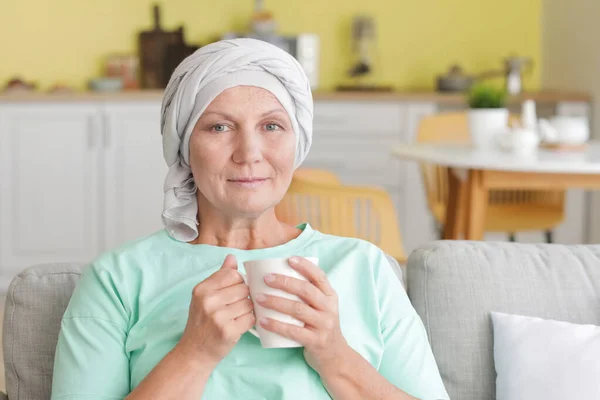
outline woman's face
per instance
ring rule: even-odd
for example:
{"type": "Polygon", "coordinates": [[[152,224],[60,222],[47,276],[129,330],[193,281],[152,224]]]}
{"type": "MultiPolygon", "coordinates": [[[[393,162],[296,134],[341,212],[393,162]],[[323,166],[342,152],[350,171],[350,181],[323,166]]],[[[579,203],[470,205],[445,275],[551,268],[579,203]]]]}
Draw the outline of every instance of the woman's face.
{"type": "Polygon", "coordinates": [[[294,168],[296,138],[287,112],[272,93],[264,89],[251,86],[238,86],[224,91],[208,106],[196,124],[190,139],[190,163],[195,182],[198,188],[198,198],[200,211],[212,209],[231,217],[256,217],[275,205],[281,200],[290,184],[294,168]]]}

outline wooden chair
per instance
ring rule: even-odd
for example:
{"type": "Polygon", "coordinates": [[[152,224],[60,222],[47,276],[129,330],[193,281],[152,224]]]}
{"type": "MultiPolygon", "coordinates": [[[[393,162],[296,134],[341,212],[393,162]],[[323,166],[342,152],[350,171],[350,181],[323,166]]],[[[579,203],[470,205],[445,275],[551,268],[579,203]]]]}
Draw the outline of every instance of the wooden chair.
{"type": "Polygon", "coordinates": [[[342,183],[335,173],[325,169],[311,168],[298,168],[294,173],[293,179],[297,180],[306,181],[317,183],[339,185],[342,183]]]}
{"type": "MultiPolygon", "coordinates": [[[[527,231],[545,231],[547,242],[552,243],[552,230],[564,220],[564,208],[565,190],[491,190],[489,199],[486,222],[486,232],[507,232],[512,242],[516,232],[527,231]]],[[[467,116],[466,112],[448,112],[425,117],[421,120],[417,134],[417,142],[433,142],[464,143],[470,141],[467,116]]],[[[442,233],[445,222],[448,197],[448,171],[446,167],[422,163],[421,168],[429,208],[441,228],[442,233]]],[[[511,121],[519,120],[515,116],[511,116],[511,121]]]]}
{"type": "Polygon", "coordinates": [[[276,214],[281,221],[295,225],[304,222],[308,222],[316,229],[324,233],[364,239],[378,246],[385,252],[396,259],[401,264],[405,265],[407,258],[402,243],[401,235],[393,202],[385,190],[377,188],[342,185],[336,175],[328,171],[307,169],[298,169],[284,198],[275,208],[276,214]]]}

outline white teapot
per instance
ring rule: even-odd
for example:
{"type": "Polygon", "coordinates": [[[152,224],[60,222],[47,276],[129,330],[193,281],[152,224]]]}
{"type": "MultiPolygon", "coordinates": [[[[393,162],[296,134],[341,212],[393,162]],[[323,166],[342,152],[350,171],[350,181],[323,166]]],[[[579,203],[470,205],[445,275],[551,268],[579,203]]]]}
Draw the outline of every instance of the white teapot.
{"type": "Polygon", "coordinates": [[[539,119],[538,124],[538,128],[541,136],[544,141],[550,143],[573,145],[579,145],[588,141],[590,134],[589,124],[587,118],[583,117],[569,116],[556,116],[549,119],[539,119]]]}

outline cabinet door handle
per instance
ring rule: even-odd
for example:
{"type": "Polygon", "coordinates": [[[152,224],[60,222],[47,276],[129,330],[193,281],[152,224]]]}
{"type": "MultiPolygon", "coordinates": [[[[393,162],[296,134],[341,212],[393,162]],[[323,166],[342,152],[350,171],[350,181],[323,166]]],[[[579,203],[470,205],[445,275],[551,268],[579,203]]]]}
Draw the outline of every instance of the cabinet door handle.
{"type": "Polygon", "coordinates": [[[103,115],[103,116],[100,122],[101,126],[100,124],[102,135],[102,144],[104,148],[104,149],[108,149],[111,145],[111,135],[110,128],[112,125],[112,119],[111,121],[112,116],[110,115],[105,111],[104,110],[103,115]]]}
{"type": "Polygon", "coordinates": [[[95,142],[94,138],[95,134],[94,123],[93,119],[90,115],[87,120],[88,140],[88,149],[92,150],[94,148],[95,142]]]}
{"type": "Polygon", "coordinates": [[[109,148],[110,144],[110,133],[108,129],[106,122],[103,127],[103,141],[104,147],[105,149],[109,148]]]}

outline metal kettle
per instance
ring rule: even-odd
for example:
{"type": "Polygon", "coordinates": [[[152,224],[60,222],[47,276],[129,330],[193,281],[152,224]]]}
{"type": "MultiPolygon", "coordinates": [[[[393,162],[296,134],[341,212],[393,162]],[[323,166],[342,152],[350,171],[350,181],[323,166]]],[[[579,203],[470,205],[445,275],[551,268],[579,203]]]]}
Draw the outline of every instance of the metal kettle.
{"type": "Polygon", "coordinates": [[[489,79],[504,76],[506,80],[506,91],[511,95],[519,94],[522,90],[522,79],[524,74],[532,69],[533,61],[530,57],[514,56],[504,58],[504,68],[500,68],[483,72],[475,75],[466,74],[463,70],[461,66],[456,64],[451,67],[445,75],[441,75],[437,77],[436,86],[437,90],[443,92],[459,92],[467,90],[475,83],[489,79]]]}

